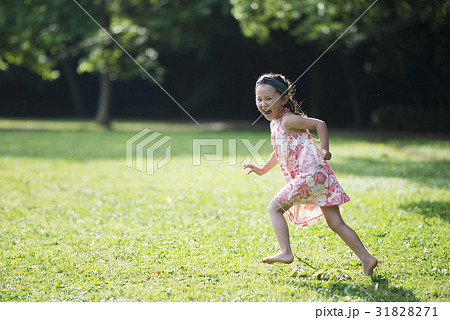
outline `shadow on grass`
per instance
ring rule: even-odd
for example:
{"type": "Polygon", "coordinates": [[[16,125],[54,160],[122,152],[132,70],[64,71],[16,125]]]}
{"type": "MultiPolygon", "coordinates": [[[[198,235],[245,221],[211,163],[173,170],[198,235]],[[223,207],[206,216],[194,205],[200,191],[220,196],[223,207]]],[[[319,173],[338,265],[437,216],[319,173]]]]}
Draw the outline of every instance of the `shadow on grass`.
{"type": "MultiPolygon", "coordinates": [[[[127,141],[133,138],[140,131],[132,132],[105,131],[21,130],[8,130],[0,129],[0,156],[45,159],[60,159],[77,161],[92,160],[104,160],[126,159],[126,153],[127,141]]],[[[241,139],[244,139],[241,132],[233,131],[221,132],[209,131],[195,131],[191,132],[158,132],[162,134],[149,141],[142,147],[144,154],[152,145],[161,141],[163,137],[170,139],[154,151],[153,156],[162,158],[166,157],[166,148],[170,147],[171,157],[193,157],[193,141],[197,139],[213,139],[222,140],[223,144],[222,150],[215,150],[213,145],[207,145],[207,141],[200,142],[202,155],[221,151],[224,157],[229,156],[231,140],[235,143],[233,150],[239,158],[237,159],[241,161],[250,154],[241,139]]],[[[136,154],[137,145],[157,131],[152,131],[142,136],[131,144],[133,155],[136,154]]],[[[258,152],[270,155],[273,150],[268,137],[258,152]]],[[[259,132],[245,134],[245,139],[249,139],[253,147],[261,137],[259,132]]]]}
{"type": "MultiPolygon", "coordinates": [[[[331,164],[334,171],[340,174],[346,174],[360,176],[383,177],[387,177],[402,178],[416,182],[422,183],[432,178],[434,184],[440,187],[443,187],[448,184],[448,174],[449,161],[415,161],[384,159],[376,159],[364,157],[347,157],[344,162],[336,163],[331,164]]],[[[380,188],[384,187],[381,184],[380,188]]]]}
{"type": "Polygon", "coordinates": [[[315,291],[326,300],[344,300],[349,298],[352,299],[361,298],[365,301],[372,302],[392,302],[396,301],[415,302],[420,301],[414,294],[412,291],[404,289],[401,287],[391,285],[388,279],[381,275],[371,276],[371,284],[363,284],[348,280],[343,281],[331,280],[296,279],[292,284],[297,287],[302,287],[315,291]]]}
{"type": "MultiPolygon", "coordinates": [[[[140,131],[96,131],[32,130],[10,130],[0,129],[0,156],[51,159],[64,159],[78,161],[104,159],[126,159],[126,142],[140,131]]],[[[385,158],[357,157],[344,158],[341,162],[329,162],[336,173],[353,175],[365,177],[395,177],[407,179],[414,182],[425,183],[439,187],[446,187],[449,179],[448,161],[423,160],[424,161],[396,160],[387,157],[385,158]]],[[[215,132],[188,132],[162,132],[162,136],[167,136],[172,139],[157,149],[153,155],[156,159],[165,157],[166,147],[171,146],[171,157],[193,157],[193,139],[221,139],[223,143],[223,156],[226,160],[230,147],[229,141],[234,141],[237,148],[235,152],[238,163],[251,154],[240,139],[249,139],[253,146],[262,138],[267,140],[258,152],[270,154],[272,150],[269,136],[260,132],[239,131],[215,132]]],[[[202,146],[201,154],[214,154],[214,146],[202,146]]],[[[358,139],[353,137],[351,138],[341,138],[342,142],[350,144],[358,139]]],[[[137,143],[141,142],[147,135],[133,144],[133,150],[135,151],[137,143]]],[[[154,141],[150,141],[146,146],[150,145],[154,141]]]]}
{"type": "Polygon", "coordinates": [[[201,119],[198,125],[190,120],[144,120],[139,119],[133,120],[114,120],[111,124],[111,128],[106,129],[96,124],[93,120],[79,119],[16,119],[0,118],[0,131],[14,130],[27,131],[54,131],[103,132],[138,132],[145,128],[148,128],[154,131],[165,132],[200,132],[204,131],[211,132],[217,132],[243,130],[268,132],[270,124],[263,122],[252,124],[253,120],[211,120],[201,119]]]}
{"type": "Polygon", "coordinates": [[[427,218],[439,218],[448,222],[450,222],[450,202],[446,201],[433,201],[421,200],[423,201],[411,202],[400,205],[400,208],[408,212],[416,212],[423,215],[425,219],[425,223],[427,223],[427,218]]]}

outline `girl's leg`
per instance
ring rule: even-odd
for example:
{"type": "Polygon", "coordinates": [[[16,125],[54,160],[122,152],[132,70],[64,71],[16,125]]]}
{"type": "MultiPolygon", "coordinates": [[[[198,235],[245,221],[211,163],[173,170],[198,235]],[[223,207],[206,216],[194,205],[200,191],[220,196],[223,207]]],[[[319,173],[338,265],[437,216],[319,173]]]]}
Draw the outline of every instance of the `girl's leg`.
{"type": "Polygon", "coordinates": [[[289,230],[286,221],[284,217],[284,212],[291,207],[280,203],[274,199],[270,203],[268,207],[269,214],[272,226],[274,232],[280,248],[280,252],[272,256],[263,258],[262,262],[271,264],[276,262],[280,262],[288,264],[293,262],[293,256],[292,251],[290,245],[289,234],[289,230]]]}
{"type": "Polygon", "coordinates": [[[374,257],[368,253],[355,231],[348,226],[343,220],[340,214],[339,207],[337,206],[328,206],[326,207],[321,207],[323,213],[326,219],[328,226],[342,238],[344,242],[348,245],[361,261],[363,267],[363,271],[366,276],[369,276],[373,274],[373,269],[378,265],[378,260],[374,257]]]}

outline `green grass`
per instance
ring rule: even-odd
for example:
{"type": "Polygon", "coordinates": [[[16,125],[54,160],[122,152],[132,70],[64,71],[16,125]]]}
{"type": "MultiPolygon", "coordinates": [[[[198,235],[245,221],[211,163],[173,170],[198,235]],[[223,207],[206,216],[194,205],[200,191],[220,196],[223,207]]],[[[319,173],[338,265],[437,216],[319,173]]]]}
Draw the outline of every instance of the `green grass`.
{"type": "MultiPolygon", "coordinates": [[[[228,165],[228,139],[236,139],[238,165],[248,154],[240,139],[249,139],[254,144],[260,139],[269,139],[268,127],[262,131],[255,130],[249,125],[247,130],[210,131],[214,124],[199,127],[186,124],[115,122],[113,131],[101,131],[87,121],[23,121],[2,119],[0,127],[0,301],[409,301],[450,301],[450,213],[449,175],[450,141],[444,138],[396,136],[359,132],[331,132],[332,165],[342,185],[353,199],[343,207],[343,218],[359,235],[370,251],[383,262],[371,278],[362,275],[360,262],[344,243],[322,222],[305,229],[290,226],[292,246],[297,255],[315,269],[299,261],[289,265],[266,265],[259,262],[262,257],[276,252],[276,243],[266,211],[267,204],[284,183],[280,170],[276,168],[264,176],[247,176],[240,166],[228,165]],[[152,176],[125,166],[125,141],[146,127],[172,137],[172,161],[152,176]],[[194,138],[225,138],[223,161],[206,161],[203,157],[201,166],[192,166],[192,142],[194,138]]],[[[265,159],[272,151],[268,142],[260,150],[265,159]]]]}

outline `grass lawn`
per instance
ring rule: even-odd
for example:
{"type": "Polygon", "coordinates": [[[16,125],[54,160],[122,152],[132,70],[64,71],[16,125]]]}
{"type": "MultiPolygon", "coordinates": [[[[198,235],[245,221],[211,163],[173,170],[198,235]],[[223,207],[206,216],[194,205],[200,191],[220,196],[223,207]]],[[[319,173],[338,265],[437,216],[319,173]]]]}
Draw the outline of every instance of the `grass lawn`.
{"type": "MultiPolygon", "coordinates": [[[[290,265],[266,265],[259,262],[261,258],[276,252],[277,246],[265,208],[272,197],[285,183],[278,166],[264,176],[246,175],[240,164],[249,153],[241,139],[249,139],[253,146],[261,139],[269,138],[268,124],[265,130],[252,129],[212,131],[218,125],[200,126],[185,124],[115,122],[113,131],[100,131],[87,121],[33,121],[0,119],[0,301],[450,301],[450,197],[449,188],[450,140],[444,138],[330,131],[333,158],[330,163],[343,187],[353,199],[343,207],[343,218],[359,235],[370,252],[383,262],[372,277],[364,277],[357,258],[323,221],[305,229],[290,226],[293,250],[305,262],[297,261],[290,265]],[[172,160],[153,175],[126,166],[125,145],[127,140],[145,127],[173,138],[166,144],[171,146],[172,160]],[[200,138],[224,139],[224,159],[214,161],[201,158],[201,165],[193,165],[192,140],[200,138]]],[[[272,150],[268,139],[259,151],[265,160],[272,150]]],[[[162,158],[165,148],[156,153],[156,159],[162,158]]],[[[214,151],[212,147],[203,147],[204,154],[214,151]]]]}

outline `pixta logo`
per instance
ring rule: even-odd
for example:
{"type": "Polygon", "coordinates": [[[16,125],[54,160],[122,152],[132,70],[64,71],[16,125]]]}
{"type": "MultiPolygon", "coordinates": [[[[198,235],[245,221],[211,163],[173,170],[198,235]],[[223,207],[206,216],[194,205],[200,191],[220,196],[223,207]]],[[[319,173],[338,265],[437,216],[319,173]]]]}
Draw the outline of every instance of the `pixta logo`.
{"type": "MultiPolygon", "coordinates": [[[[220,161],[227,160],[229,166],[241,165],[252,161],[252,157],[256,165],[263,165],[265,162],[260,152],[264,145],[268,142],[267,139],[260,139],[254,144],[248,139],[225,139],[197,138],[192,140],[192,166],[200,166],[203,161],[220,161]],[[238,153],[238,144],[241,150],[246,150],[238,153]],[[238,159],[240,155],[244,159],[238,159]]],[[[148,174],[153,176],[156,170],[161,169],[172,160],[171,151],[171,147],[165,145],[172,137],[164,135],[158,132],[148,129],[144,129],[126,141],[126,166],[148,174]],[[160,149],[165,147],[161,153],[160,149]],[[166,153],[161,156],[162,152],[166,153]]],[[[295,142],[290,141],[286,144],[279,141],[275,141],[274,147],[278,149],[278,154],[288,153],[292,151],[291,149],[296,147],[295,142]]]]}
{"type": "Polygon", "coordinates": [[[134,162],[136,170],[143,172],[144,170],[144,162],[146,169],[146,173],[153,176],[154,175],[155,167],[158,170],[165,166],[171,159],[171,147],[167,146],[165,150],[165,156],[161,159],[155,159],[155,151],[159,149],[172,138],[168,136],[162,136],[162,138],[158,139],[162,134],[158,132],[153,132],[149,129],[144,129],[126,141],[126,163],[127,167],[133,168],[134,162]]]}
{"type": "MultiPolygon", "coordinates": [[[[209,161],[220,161],[224,160],[224,139],[194,139],[193,142],[192,165],[197,166],[201,165],[201,161],[202,157],[209,161]],[[207,146],[214,147],[214,152],[205,153],[201,148],[207,146]]],[[[264,161],[259,152],[266,141],[266,139],[259,139],[255,145],[248,139],[240,139],[240,142],[244,145],[246,149],[255,160],[257,164],[263,164],[264,161]]],[[[238,165],[237,152],[237,139],[228,139],[228,165],[233,166],[238,165]]],[[[247,155],[241,164],[251,161],[251,157],[247,155]]]]}

